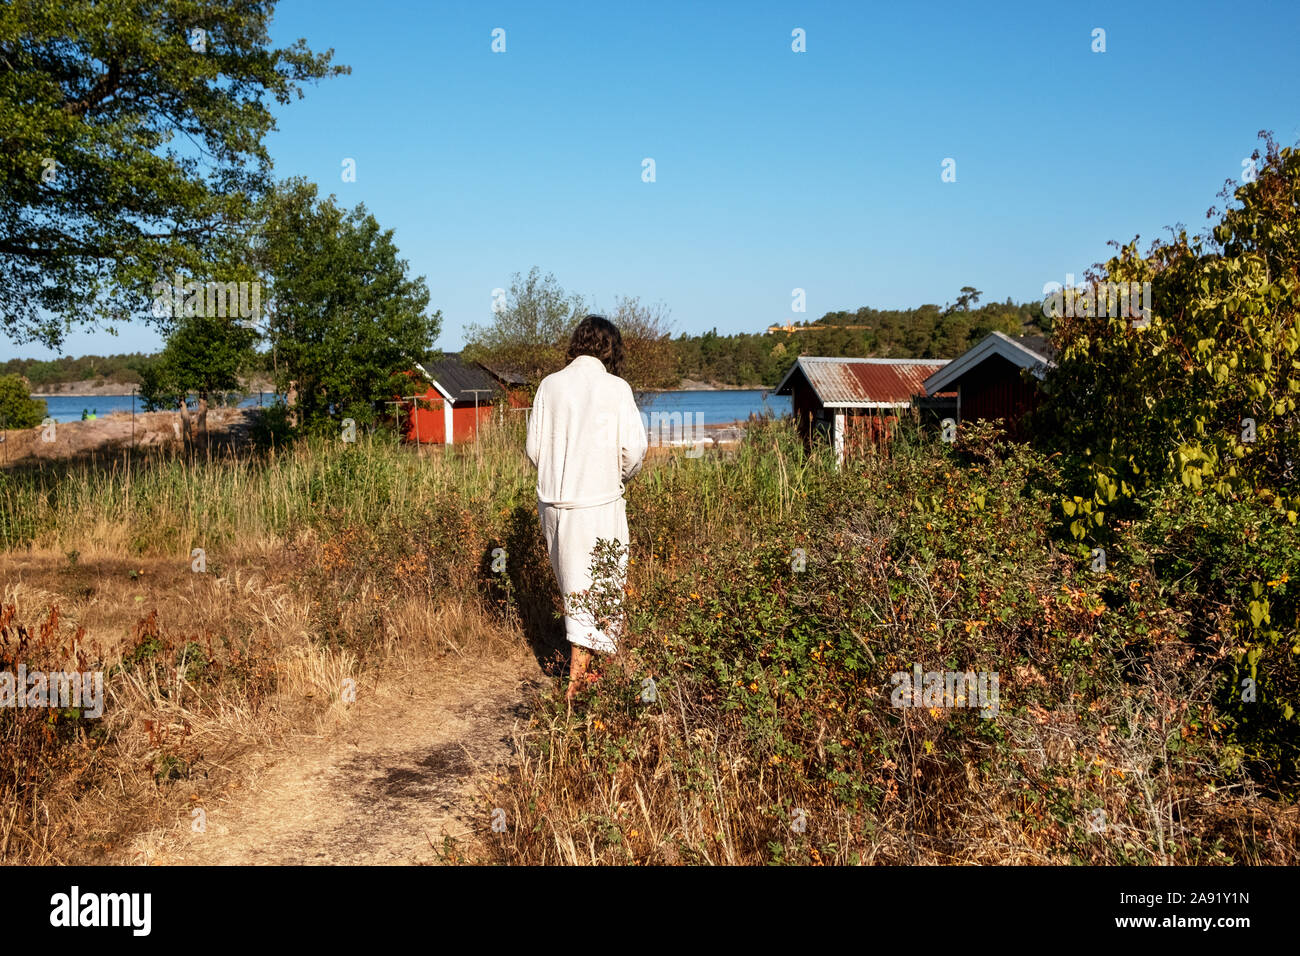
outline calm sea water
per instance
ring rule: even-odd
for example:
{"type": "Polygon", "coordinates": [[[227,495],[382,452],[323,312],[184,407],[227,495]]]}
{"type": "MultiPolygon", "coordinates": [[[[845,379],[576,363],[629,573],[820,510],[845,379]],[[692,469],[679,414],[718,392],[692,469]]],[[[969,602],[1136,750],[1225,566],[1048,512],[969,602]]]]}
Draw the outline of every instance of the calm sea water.
{"type": "MultiPolygon", "coordinates": [[[[769,409],[777,416],[791,413],[791,398],[774,396],[762,390],[693,390],[689,391],[638,393],[637,403],[642,412],[677,413],[695,416],[689,420],[696,424],[711,425],[724,424],[747,419],[751,412],[760,414],[769,409]]],[[[60,423],[81,420],[83,409],[93,410],[101,417],[116,411],[131,412],[133,398],[129,396],[59,396],[46,398],[48,414],[60,423]]],[[[243,407],[270,403],[275,399],[271,392],[247,397],[239,404],[243,407]]],[[[141,401],[136,397],[135,410],[142,411],[141,401]]]]}
{"type": "Polygon", "coordinates": [[[709,425],[726,424],[747,419],[751,412],[760,415],[769,410],[778,417],[792,413],[790,396],[775,396],[764,390],[692,390],[671,392],[637,393],[638,408],[644,413],[681,413],[695,416],[691,421],[697,425],[709,425]]]}
{"type": "MultiPolygon", "coordinates": [[[[129,413],[132,409],[132,395],[121,396],[57,396],[43,398],[47,406],[47,414],[58,422],[79,421],[82,417],[83,409],[94,412],[101,418],[113,412],[121,411],[129,413]]],[[[259,395],[250,395],[240,402],[240,407],[254,406],[259,403],[259,395]]],[[[260,400],[267,405],[275,399],[271,393],[262,393],[260,400]]],[[[134,408],[137,413],[144,411],[141,400],[136,396],[134,408]]]]}

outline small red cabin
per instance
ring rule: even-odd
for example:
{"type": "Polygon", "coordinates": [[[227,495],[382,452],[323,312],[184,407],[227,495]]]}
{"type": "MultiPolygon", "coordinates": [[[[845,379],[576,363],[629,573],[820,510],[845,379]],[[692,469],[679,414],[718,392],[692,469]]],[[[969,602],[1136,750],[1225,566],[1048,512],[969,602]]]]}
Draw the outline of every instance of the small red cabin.
{"type": "Polygon", "coordinates": [[[793,410],[799,431],[806,442],[811,443],[815,434],[823,432],[835,451],[837,463],[842,463],[847,454],[856,454],[867,448],[879,448],[887,441],[900,415],[925,402],[925,378],[948,364],[945,360],[863,358],[800,356],[773,392],[778,395],[791,395],[793,410]]]}
{"type": "Polygon", "coordinates": [[[406,440],[423,444],[458,444],[472,441],[480,428],[488,426],[499,402],[504,401],[512,408],[527,407],[530,402],[512,378],[504,380],[477,363],[465,363],[457,354],[448,353],[428,368],[417,365],[418,371],[408,373],[416,384],[415,409],[411,407],[411,395],[400,396],[400,405],[403,416],[403,433],[406,440]]]}
{"type": "Polygon", "coordinates": [[[1003,420],[1010,438],[1024,439],[1024,418],[1039,405],[1040,391],[1037,383],[1053,365],[1053,351],[1048,340],[1039,336],[1012,337],[996,330],[961,356],[930,376],[925,383],[928,394],[955,389],[957,394],[956,421],[1003,420]]]}

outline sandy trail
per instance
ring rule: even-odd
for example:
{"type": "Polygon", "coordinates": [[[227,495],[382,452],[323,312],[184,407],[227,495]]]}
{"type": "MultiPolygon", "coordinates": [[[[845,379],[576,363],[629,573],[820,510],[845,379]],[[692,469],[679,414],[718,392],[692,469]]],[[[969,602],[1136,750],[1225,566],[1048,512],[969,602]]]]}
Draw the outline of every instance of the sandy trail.
{"type": "Polygon", "coordinates": [[[195,832],[190,808],[181,808],[175,825],[143,833],[112,862],[160,865],[336,864],[438,864],[445,836],[455,839],[461,852],[478,848],[477,834],[490,830],[491,809],[480,795],[480,784],[503,772],[513,759],[513,732],[526,720],[525,701],[548,684],[531,652],[521,647],[504,659],[467,659],[432,682],[420,682],[417,675],[361,692],[338,725],[320,736],[291,738],[275,750],[252,755],[241,786],[201,805],[206,815],[204,832],[195,832]]]}

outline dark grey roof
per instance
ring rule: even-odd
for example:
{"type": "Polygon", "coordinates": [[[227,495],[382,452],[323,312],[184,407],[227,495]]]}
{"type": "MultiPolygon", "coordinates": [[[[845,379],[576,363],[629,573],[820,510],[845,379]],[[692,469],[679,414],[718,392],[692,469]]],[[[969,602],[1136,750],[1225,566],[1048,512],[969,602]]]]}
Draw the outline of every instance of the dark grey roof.
{"type": "Polygon", "coordinates": [[[1049,361],[1054,359],[1056,351],[1054,347],[1045,336],[1032,335],[1011,336],[1014,341],[1049,361]]]}
{"type": "Polygon", "coordinates": [[[424,366],[440,391],[449,398],[453,405],[462,403],[477,404],[491,403],[496,395],[501,391],[500,387],[486,371],[477,365],[463,362],[457,353],[444,353],[443,358],[424,366]]]}
{"type": "Polygon", "coordinates": [[[529,383],[527,377],[518,371],[499,365],[489,365],[480,361],[479,365],[500,382],[508,386],[525,386],[529,383]]]}
{"type": "Polygon", "coordinates": [[[1054,364],[1053,351],[1049,342],[1040,336],[1026,336],[1012,337],[995,330],[962,355],[934,373],[924,383],[926,394],[933,395],[950,390],[956,382],[970,370],[992,356],[998,356],[1022,368],[1030,370],[1035,377],[1042,379],[1047,369],[1054,364]]]}

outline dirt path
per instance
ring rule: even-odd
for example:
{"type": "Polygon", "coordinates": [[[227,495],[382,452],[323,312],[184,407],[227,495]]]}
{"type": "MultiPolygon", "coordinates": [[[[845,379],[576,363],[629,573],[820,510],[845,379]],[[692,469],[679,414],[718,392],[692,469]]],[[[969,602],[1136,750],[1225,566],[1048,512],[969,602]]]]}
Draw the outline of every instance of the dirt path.
{"type": "Polygon", "coordinates": [[[463,851],[477,846],[473,826],[490,826],[490,809],[479,795],[480,786],[512,761],[514,729],[526,719],[524,702],[547,684],[532,654],[521,648],[505,659],[469,659],[420,687],[419,675],[391,681],[359,696],[341,724],[319,737],[294,737],[273,752],[253,755],[244,785],[205,805],[206,828],[194,833],[190,811],[182,809],[174,826],[144,833],[118,855],[120,863],[245,865],[250,864],[437,864],[444,837],[454,837],[463,851]]]}

